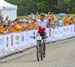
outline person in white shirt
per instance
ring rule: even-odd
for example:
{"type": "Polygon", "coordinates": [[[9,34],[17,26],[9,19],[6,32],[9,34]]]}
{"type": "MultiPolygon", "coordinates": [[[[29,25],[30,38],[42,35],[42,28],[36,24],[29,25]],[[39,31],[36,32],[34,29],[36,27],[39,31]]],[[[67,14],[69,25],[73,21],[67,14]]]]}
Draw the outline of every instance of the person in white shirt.
{"type": "MultiPolygon", "coordinates": [[[[49,21],[45,19],[45,14],[43,13],[40,14],[40,19],[36,20],[37,28],[38,32],[42,38],[43,39],[44,51],[46,48],[46,39],[45,41],[46,37],[46,30],[47,26],[49,23],[49,21]]],[[[45,51],[43,56],[45,57],[45,51]]]]}

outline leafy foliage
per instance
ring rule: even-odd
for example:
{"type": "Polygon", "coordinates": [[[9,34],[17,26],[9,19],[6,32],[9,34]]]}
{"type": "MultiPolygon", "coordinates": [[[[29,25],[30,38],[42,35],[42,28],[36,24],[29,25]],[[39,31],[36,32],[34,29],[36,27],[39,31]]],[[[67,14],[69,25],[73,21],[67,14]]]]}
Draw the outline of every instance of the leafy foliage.
{"type": "MultiPolygon", "coordinates": [[[[55,13],[61,12],[62,11],[67,12],[67,13],[72,11],[72,3],[74,3],[75,3],[75,0],[5,0],[13,4],[16,4],[18,7],[18,15],[24,15],[28,14],[33,10],[31,9],[35,9],[35,11],[41,12],[41,11],[45,12],[52,11],[55,13]],[[64,7],[63,8],[63,6],[64,6],[64,7]]],[[[74,5],[75,4],[73,4],[73,5],[74,5]]]]}

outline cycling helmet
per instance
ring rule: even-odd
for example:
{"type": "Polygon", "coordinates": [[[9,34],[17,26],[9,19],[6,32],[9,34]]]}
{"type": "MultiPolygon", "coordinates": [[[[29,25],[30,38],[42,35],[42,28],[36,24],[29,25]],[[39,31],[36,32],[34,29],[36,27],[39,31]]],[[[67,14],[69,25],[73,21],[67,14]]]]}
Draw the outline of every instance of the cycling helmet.
{"type": "Polygon", "coordinates": [[[45,13],[42,13],[39,15],[45,17],[45,13]]]}

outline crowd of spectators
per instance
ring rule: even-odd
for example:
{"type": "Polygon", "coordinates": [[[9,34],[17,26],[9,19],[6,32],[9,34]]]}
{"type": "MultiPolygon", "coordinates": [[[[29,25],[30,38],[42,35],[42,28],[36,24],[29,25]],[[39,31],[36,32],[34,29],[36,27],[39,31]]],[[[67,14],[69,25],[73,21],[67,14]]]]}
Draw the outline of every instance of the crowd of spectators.
{"type": "MultiPolygon", "coordinates": [[[[0,16],[0,34],[8,34],[8,33],[14,33],[14,32],[22,32],[22,31],[27,31],[28,30],[36,29],[37,28],[37,25],[36,25],[36,19],[40,19],[40,16],[37,15],[37,16],[34,16],[34,15],[31,16],[31,14],[28,19],[24,18],[24,19],[16,19],[12,21],[11,20],[9,20],[9,17],[7,16],[5,19],[2,16],[0,16]],[[33,18],[33,16],[35,17],[33,18]],[[35,18],[37,18],[35,19],[35,18]]],[[[49,20],[50,23],[50,25],[48,25],[48,27],[52,27],[55,28],[57,26],[57,27],[67,26],[67,25],[75,24],[75,16],[66,15],[66,16],[61,17],[57,15],[50,12],[48,12],[48,14],[46,14],[45,19],[49,20]]]]}

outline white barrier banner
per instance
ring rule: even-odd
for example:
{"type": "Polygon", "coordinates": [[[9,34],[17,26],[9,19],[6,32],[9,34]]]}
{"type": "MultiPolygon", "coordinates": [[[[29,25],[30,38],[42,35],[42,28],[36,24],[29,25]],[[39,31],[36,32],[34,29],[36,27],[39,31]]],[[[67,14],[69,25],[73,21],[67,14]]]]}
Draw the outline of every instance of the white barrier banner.
{"type": "Polygon", "coordinates": [[[54,34],[53,35],[53,31],[52,28],[48,28],[46,29],[46,33],[47,39],[46,40],[47,42],[51,42],[54,34]]]}
{"type": "Polygon", "coordinates": [[[14,40],[13,39],[13,34],[7,34],[6,37],[6,46],[9,52],[10,51],[14,51],[13,44],[14,40]]]}
{"type": "MultiPolygon", "coordinates": [[[[0,54],[2,50],[3,52],[3,49],[6,53],[7,52],[11,53],[13,51],[17,51],[25,49],[33,46],[36,45],[36,39],[35,38],[31,38],[32,36],[36,36],[37,32],[37,30],[30,30],[32,31],[27,31],[15,33],[8,34],[2,35],[0,35],[0,54]]],[[[51,28],[46,29],[46,33],[47,35],[45,36],[48,36],[47,41],[48,42],[57,41],[58,40],[67,38],[75,36],[75,26],[73,25],[69,25],[71,26],[57,27],[55,29],[51,28]]]]}
{"type": "Polygon", "coordinates": [[[33,31],[29,31],[29,35],[27,36],[29,36],[29,40],[32,46],[34,44],[35,45],[36,44],[36,40],[37,30],[31,30],[33,31]],[[32,39],[32,37],[33,37],[33,38],[32,39]]]}
{"type": "Polygon", "coordinates": [[[5,50],[6,44],[6,35],[0,35],[0,50],[5,50]]]}
{"type": "Polygon", "coordinates": [[[24,32],[21,32],[20,35],[21,41],[21,45],[22,47],[25,43],[25,39],[26,37],[24,32]]]}
{"type": "Polygon", "coordinates": [[[71,31],[71,26],[65,26],[67,27],[63,27],[63,33],[64,37],[66,37],[70,35],[71,31]]]}
{"type": "Polygon", "coordinates": [[[62,37],[62,35],[63,31],[61,27],[59,28],[60,27],[54,29],[54,39],[57,40],[61,39],[62,37]]]}
{"type": "Polygon", "coordinates": [[[74,36],[75,34],[75,24],[74,27],[73,31],[74,29],[74,36]]]}
{"type": "Polygon", "coordinates": [[[16,50],[20,49],[21,45],[21,33],[13,33],[13,35],[11,35],[11,39],[13,40],[11,43],[12,46],[13,44],[14,49],[18,49],[16,50]]]}

